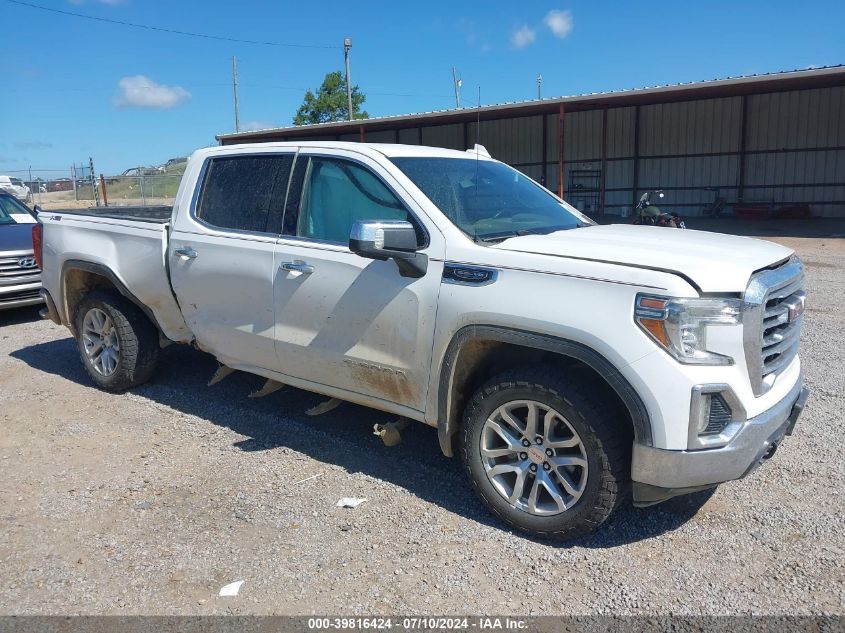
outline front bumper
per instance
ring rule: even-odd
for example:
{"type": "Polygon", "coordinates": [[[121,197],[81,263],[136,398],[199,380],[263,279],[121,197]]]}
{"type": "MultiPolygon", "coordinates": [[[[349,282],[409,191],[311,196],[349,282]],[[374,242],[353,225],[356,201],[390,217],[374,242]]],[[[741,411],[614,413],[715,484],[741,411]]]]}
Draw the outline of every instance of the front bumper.
{"type": "Polygon", "coordinates": [[[661,449],[634,443],[632,459],[632,472],[634,504],[640,506],[650,505],[678,495],[712,487],[720,483],[744,477],[772,455],[785,435],[790,435],[809,395],[799,379],[784,399],[763,413],[748,420],[727,445],[719,448],[690,451],[661,449]]]}
{"type": "Polygon", "coordinates": [[[45,300],[40,296],[41,281],[33,282],[8,286],[4,286],[0,285],[0,310],[9,309],[39,304],[45,300]]]}

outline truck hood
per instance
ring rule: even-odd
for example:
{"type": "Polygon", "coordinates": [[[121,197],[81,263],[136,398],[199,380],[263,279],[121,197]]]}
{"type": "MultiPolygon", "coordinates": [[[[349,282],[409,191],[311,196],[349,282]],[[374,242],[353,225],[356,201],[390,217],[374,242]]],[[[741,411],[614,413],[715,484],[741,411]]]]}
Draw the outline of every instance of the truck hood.
{"type": "Polygon", "coordinates": [[[628,266],[671,272],[690,279],[703,292],[740,292],[744,290],[752,273],[788,258],[794,252],[784,246],[761,240],[709,232],[637,225],[597,225],[543,235],[531,235],[509,238],[491,248],[541,255],[606,262],[628,266]]]}
{"type": "Polygon", "coordinates": [[[15,253],[24,252],[32,252],[32,223],[20,224],[15,223],[0,225],[0,258],[5,253],[11,252],[15,253]]]}

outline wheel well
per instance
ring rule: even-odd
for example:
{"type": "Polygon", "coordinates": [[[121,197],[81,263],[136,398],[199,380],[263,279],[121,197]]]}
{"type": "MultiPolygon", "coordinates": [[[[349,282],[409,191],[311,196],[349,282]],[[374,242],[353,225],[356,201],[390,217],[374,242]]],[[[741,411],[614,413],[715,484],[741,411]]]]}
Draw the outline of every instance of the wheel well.
{"type": "Polygon", "coordinates": [[[77,308],[82,299],[96,289],[118,290],[114,283],[106,276],[82,269],[71,268],[66,271],[64,277],[64,292],[63,292],[65,311],[68,326],[75,335],[75,326],[74,319],[77,308]]]}
{"type": "Polygon", "coordinates": [[[114,274],[111,270],[104,266],[80,260],[69,260],[63,268],[62,279],[61,297],[65,310],[66,323],[72,333],[76,336],[74,321],[75,313],[79,304],[85,296],[96,290],[104,290],[117,292],[137,307],[157,329],[161,335],[161,330],[151,310],[133,295],[114,274]]]}
{"type": "Polygon", "coordinates": [[[477,389],[492,377],[508,370],[540,365],[552,366],[571,376],[576,376],[599,391],[603,400],[610,403],[618,413],[617,419],[621,430],[631,435],[632,441],[637,433],[632,414],[628,406],[605,375],[583,360],[559,351],[534,347],[498,340],[473,338],[461,345],[452,364],[451,378],[446,396],[445,419],[439,425],[441,436],[441,447],[447,455],[455,454],[454,443],[458,436],[457,432],[465,407],[477,389]]]}

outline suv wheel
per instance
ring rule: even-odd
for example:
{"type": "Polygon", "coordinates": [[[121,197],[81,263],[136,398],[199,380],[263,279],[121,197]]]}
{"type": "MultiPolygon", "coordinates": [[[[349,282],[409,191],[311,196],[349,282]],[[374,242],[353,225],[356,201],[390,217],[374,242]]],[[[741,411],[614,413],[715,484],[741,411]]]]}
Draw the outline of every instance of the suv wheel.
{"type": "Polygon", "coordinates": [[[570,539],[590,533],[611,514],[626,487],[630,472],[631,433],[615,422],[619,415],[586,383],[562,377],[560,368],[540,368],[513,371],[494,377],[477,391],[465,411],[461,436],[463,461],[476,492],[492,513],[511,526],[537,536],[570,539]]]}
{"type": "Polygon", "coordinates": [[[143,312],[118,293],[97,291],[90,294],[81,301],[77,309],[75,321],[78,348],[85,369],[94,382],[102,389],[115,392],[123,391],[148,381],[155,369],[159,353],[158,331],[143,312]]]}

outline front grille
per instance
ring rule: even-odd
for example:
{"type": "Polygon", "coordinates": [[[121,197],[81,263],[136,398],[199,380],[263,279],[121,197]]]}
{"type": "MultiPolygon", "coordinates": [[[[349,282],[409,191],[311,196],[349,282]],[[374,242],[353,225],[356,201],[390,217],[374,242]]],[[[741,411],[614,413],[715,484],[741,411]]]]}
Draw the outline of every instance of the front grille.
{"type": "Polygon", "coordinates": [[[746,305],[743,320],[745,335],[745,351],[749,374],[755,395],[761,395],[769,389],[780,371],[786,368],[798,353],[804,295],[803,286],[804,279],[803,266],[796,257],[776,268],[762,271],[753,275],[745,294],[746,305]]]}
{"type": "Polygon", "coordinates": [[[6,303],[15,303],[20,301],[40,299],[39,290],[38,288],[32,289],[10,293],[0,294],[0,306],[6,303]]]}
{"type": "Polygon", "coordinates": [[[35,266],[22,266],[21,261],[28,265],[34,257],[30,254],[11,257],[4,257],[0,258],[0,280],[12,278],[21,278],[25,280],[30,277],[35,278],[42,272],[35,266]]]}

